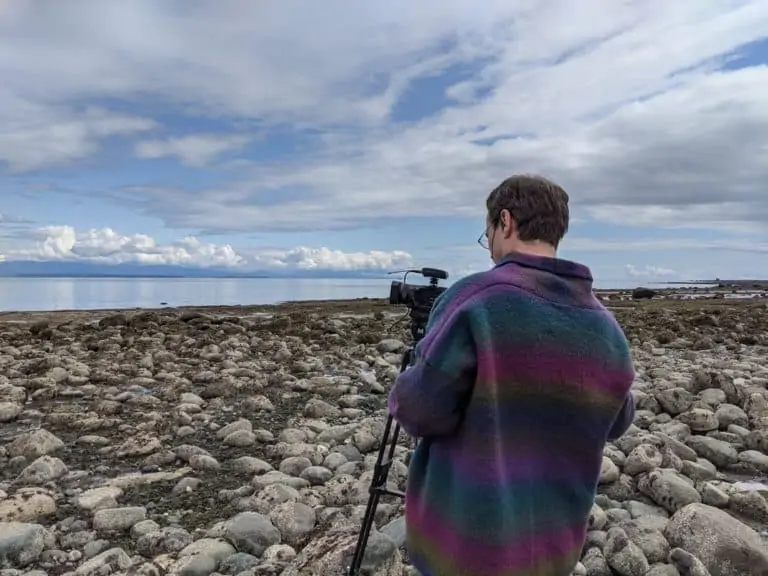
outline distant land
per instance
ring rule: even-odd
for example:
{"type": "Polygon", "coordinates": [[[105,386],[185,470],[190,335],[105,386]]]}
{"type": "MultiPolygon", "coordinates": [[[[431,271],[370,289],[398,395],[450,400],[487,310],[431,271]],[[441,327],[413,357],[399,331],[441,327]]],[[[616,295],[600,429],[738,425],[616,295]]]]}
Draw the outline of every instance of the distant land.
{"type": "Polygon", "coordinates": [[[714,286],[720,288],[755,289],[768,289],[768,280],[754,279],[740,279],[736,280],[716,278],[712,280],[695,280],[684,282],[663,282],[663,284],[672,285],[697,285],[714,286]]]}
{"type": "Polygon", "coordinates": [[[190,278],[248,279],[253,278],[385,278],[386,274],[380,270],[335,271],[331,270],[270,270],[239,272],[224,268],[205,268],[163,265],[120,264],[114,265],[85,262],[20,261],[0,262],[0,277],[33,278],[190,278]]]}

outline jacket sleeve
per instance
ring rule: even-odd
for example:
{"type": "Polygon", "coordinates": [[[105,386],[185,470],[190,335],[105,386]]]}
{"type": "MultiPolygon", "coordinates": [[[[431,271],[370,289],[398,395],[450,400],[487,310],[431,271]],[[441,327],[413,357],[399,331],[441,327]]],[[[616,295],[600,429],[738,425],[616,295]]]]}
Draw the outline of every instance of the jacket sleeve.
{"type": "Polygon", "coordinates": [[[608,440],[616,440],[625,434],[634,421],[635,413],[635,402],[631,390],[635,377],[635,373],[630,346],[623,331],[616,325],[621,335],[621,346],[619,347],[623,361],[624,372],[626,380],[623,382],[626,387],[626,394],[624,402],[608,434],[608,440]]]}
{"type": "Polygon", "coordinates": [[[608,435],[608,440],[616,440],[625,434],[633,422],[635,414],[635,406],[634,399],[630,391],[628,392],[624,403],[608,435]]]}
{"type": "Polygon", "coordinates": [[[399,375],[389,395],[389,410],[393,417],[408,434],[415,437],[425,437],[447,435],[453,432],[461,421],[463,410],[473,387],[476,364],[476,354],[470,318],[471,313],[468,307],[445,293],[431,315],[426,335],[417,345],[414,351],[414,364],[408,369],[399,375]]]}

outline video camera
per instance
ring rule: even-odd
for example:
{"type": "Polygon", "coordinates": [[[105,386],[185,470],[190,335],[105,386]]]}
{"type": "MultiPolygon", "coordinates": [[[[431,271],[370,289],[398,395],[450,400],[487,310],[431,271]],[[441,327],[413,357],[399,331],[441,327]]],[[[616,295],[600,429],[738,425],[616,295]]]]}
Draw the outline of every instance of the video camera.
{"type": "Polygon", "coordinates": [[[432,307],[437,297],[447,288],[438,286],[438,281],[448,279],[448,273],[444,270],[433,268],[424,268],[397,272],[404,274],[402,281],[395,281],[391,283],[389,305],[405,305],[409,310],[409,315],[411,319],[411,332],[415,343],[423,337],[432,307]],[[429,285],[415,285],[406,283],[406,279],[409,273],[415,273],[429,279],[429,285]]]}

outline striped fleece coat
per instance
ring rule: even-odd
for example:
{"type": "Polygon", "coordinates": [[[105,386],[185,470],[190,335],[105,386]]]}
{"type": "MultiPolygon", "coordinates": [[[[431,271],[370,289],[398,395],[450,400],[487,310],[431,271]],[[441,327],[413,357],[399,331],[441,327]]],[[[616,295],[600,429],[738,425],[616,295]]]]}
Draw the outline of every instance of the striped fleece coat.
{"type": "Polygon", "coordinates": [[[593,295],[591,273],[586,267],[566,260],[512,253],[491,270],[464,278],[445,291],[435,303],[425,336],[415,348],[413,366],[399,376],[389,396],[390,412],[408,434],[421,438],[410,465],[406,494],[407,547],[412,564],[425,576],[568,576],[578,562],[598,481],[604,444],[626,432],[634,417],[634,403],[629,391],[635,376],[628,342],[612,314],[593,295]]]}

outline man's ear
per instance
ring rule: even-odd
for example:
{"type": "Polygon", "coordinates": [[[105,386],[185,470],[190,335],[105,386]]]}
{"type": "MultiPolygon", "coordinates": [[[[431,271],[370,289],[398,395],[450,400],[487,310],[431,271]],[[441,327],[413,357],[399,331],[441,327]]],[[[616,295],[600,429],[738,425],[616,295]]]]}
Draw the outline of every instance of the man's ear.
{"type": "Polygon", "coordinates": [[[500,215],[502,227],[502,232],[504,239],[508,239],[516,233],[516,223],[512,217],[511,213],[507,209],[503,209],[500,215]]]}

